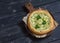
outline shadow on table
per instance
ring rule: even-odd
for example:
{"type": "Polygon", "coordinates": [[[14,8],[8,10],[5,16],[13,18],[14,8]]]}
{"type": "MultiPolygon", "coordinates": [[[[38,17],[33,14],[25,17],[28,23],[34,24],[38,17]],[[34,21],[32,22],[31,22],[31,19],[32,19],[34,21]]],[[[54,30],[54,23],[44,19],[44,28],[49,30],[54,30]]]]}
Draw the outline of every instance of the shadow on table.
{"type": "MultiPolygon", "coordinates": [[[[42,38],[42,39],[39,38],[37,38],[31,35],[27,30],[23,21],[21,21],[18,24],[19,27],[21,27],[21,30],[25,36],[25,37],[29,37],[32,41],[39,41],[43,39],[45,39],[45,38],[42,38]]],[[[49,37],[49,36],[48,37],[49,37]]],[[[46,38],[47,38],[47,37],[46,38]]]]}

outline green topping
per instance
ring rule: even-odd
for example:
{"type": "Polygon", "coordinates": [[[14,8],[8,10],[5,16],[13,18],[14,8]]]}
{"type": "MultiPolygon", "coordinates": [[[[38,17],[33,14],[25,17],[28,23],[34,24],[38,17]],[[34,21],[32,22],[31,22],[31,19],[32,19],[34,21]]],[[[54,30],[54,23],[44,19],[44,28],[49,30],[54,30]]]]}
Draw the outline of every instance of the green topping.
{"type": "Polygon", "coordinates": [[[44,26],[46,23],[46,21],[44,19],[42,23],[44,26]]]}
{"type": "Polygon", "coordinates": [[[37,15],[36,19],[37,18],[38,21],[41,17],[40,16],[40,15],[37,15]]]}
{"type": "Polygon", "coordinates": [[[36,29],[40,31],[41,30],[48,29],[50,25],[49,26],[50,22],[50,18],[48,17],[49,16],[43,13],[41,14],[42,13],[38,13],[31,16],[31,18],[30,23],[31,21],[32,26],[36,29]]]}
{"type": "Polygon", "coordinates": [[[38,28],[40,28],[39,25],[35,25],[36,30],[38,28]]]}

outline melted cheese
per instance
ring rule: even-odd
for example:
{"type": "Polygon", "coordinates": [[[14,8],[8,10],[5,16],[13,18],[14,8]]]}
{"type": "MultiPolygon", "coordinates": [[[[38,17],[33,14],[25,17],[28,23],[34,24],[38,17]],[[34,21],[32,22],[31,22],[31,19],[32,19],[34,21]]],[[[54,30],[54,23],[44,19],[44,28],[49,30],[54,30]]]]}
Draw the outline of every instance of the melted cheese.
{"type": "Polygon", "coordinates": [[[30,19],[30,21],[33,27],[39,31],[40,30],[48,29],[49,28],[50,20],[49,16],[43,13],[36,13],[32,15],[30,19]]]}

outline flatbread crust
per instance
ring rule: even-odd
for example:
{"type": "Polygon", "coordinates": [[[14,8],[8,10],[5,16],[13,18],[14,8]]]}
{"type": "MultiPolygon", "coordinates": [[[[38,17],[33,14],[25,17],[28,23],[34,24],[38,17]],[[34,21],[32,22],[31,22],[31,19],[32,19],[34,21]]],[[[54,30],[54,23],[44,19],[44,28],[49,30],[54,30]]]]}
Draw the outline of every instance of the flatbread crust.
{"type": "Polygon", "coordinates": [[[54,27],[55,27],[54,23],[54,19],[53,18],[47,10],[41,10],[39,9],[30,13],[29,14],[28,18],[27,19],[27,24],[28,28],[31,32],[35,34],[40,35],[46,34],[55,29],[54,27]],[[35,14],[33,13],[38,13],[36,12],[42,12],[46,14],[50,17],[50,23],[51,21],[50,26],[48,29],[40,31],[38,31],[33,27],[32,26],[30,22],[30,19],[31,15],[35,14]]]}

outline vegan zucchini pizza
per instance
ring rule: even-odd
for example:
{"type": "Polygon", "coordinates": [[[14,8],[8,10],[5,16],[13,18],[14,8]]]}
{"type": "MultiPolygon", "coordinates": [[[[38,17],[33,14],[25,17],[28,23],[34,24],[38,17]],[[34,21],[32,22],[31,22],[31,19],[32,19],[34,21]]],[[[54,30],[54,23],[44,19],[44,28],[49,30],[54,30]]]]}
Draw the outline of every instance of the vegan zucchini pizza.
{"type": "Polygon", "coordinates": [[[53,30],[54,30],[54,21],[52,17],[48,11],[46,10],[35,10],[37,11],[32,11],[34,12],[30,13],[27,20],[27,24],[31,32],[35,33],[36,34],[44,34],[48,33],[53,30]]]}

